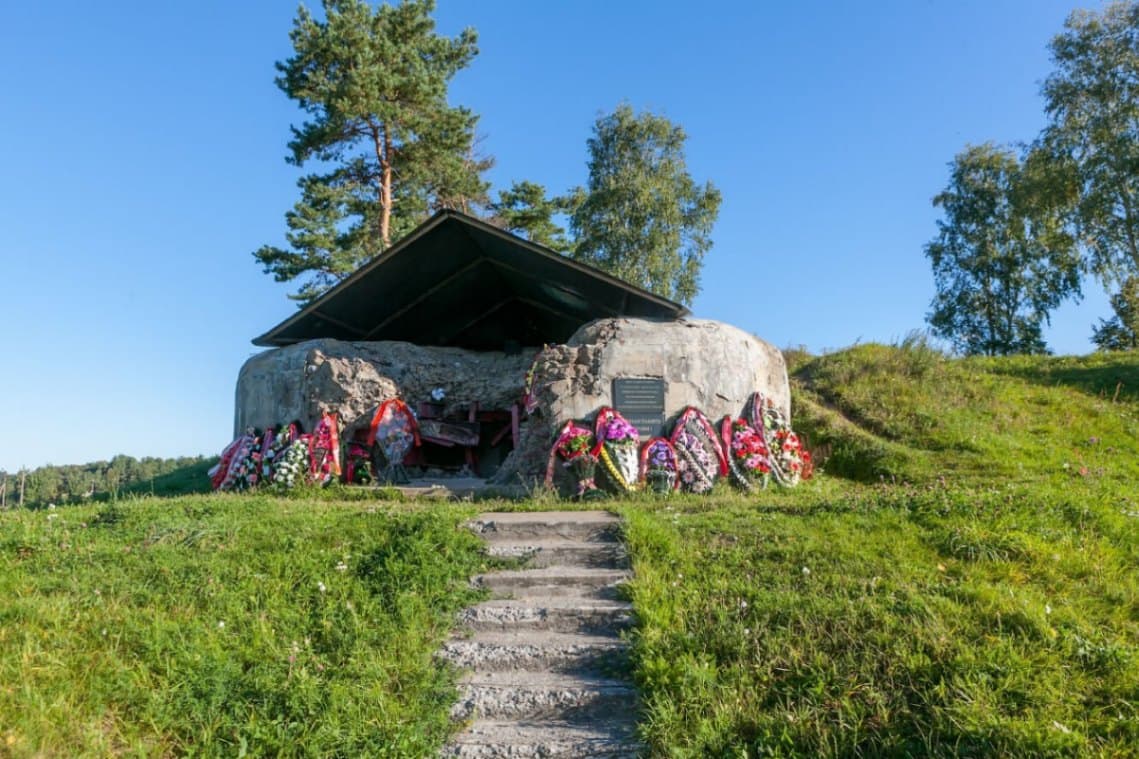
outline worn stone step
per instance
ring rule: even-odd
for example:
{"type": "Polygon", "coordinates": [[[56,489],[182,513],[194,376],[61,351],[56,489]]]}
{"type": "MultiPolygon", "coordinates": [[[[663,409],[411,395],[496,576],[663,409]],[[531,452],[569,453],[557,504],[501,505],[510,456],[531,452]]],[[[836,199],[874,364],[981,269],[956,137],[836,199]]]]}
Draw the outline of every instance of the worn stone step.
{"type": "Polygon", "coordinates": [[[472,630],[505,632],[546,631],[565,633],[582,632],[612,632],[628,628],[633,622],[632,607],[630,603],[614,600],[569,596],[565,597],[551,597],[538,600],[498,599],[480,603],[463,611],[458,618],[461,624],[472,630]]]}
{"type": "Polygon", "coordinates": [[[488,720],[477,720],[443,749],[442,756],[466,759],[565,759],[573,758],[590,759],[632,759],[643,754],[644,746],[638,741],[631,725],[623,722],[596,721],[587,723],[548,721],[503,722],[488,720]]]}
{"type": "Polygon", "coordinates": [[[562,512],[532,512],[486,513],[477,517],[467,525],[486,540],[521,539],[551,539],[560,538],[578,541],[618,541],[620,537],[620,518],[607,512],[585,511],[581,512],[566,511],[562,512]]]}
{"type": "Polygon", "coordinates": [[[627,663],[627,645],[615,636],[527,632],[514,633],[494,632],[478,632],[469,638],[451,640],[444,644],[441,656],[461,669],[480,671],[505,671],[509,670],[594,673],[608,673],[621,671],[627,663]]]}
{"type": "Polygon", "coordinates": [[[624,568],[628,566],[628,556],[622,543],[606,541],[582,541],[563,539],[528,540],[513,537],[487,541],[487,551],[492,556],[512,558],[526,558],[528,567],[537,568],[556,566],[570,566],[604,568],[624,568]]]}
{"type": "Polygon", "coordinates": [[[530,596],[542,597],[572,595],[585,595],[606,589],[614,589],[617,585],[631,578],[629,570],[580,567],[546,567],[542,568],[495,572],[476,576],[472,581],[476,586],[485,587],[500,596],[511,596],[516,598],[530,596]]]}
{"type": "Polygon", "coordinates": [[[460,687],[460,700],[452,707],[452,720],[466,720],[471,718],[501,720],[576,719],[604,716],[611,719],[619,715],[630,721],[635,721],[637,693],[627,681],[601,677],[547,672],[508,671],[504,672],[477,672],[467,676],[460,687]]]}

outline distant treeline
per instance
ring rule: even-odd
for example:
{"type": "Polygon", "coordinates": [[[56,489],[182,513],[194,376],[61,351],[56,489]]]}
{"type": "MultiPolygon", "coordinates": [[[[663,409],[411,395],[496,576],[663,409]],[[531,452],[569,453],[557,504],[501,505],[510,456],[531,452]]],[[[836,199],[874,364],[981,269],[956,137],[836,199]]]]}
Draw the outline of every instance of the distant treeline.
{"type": "Polygon", "coordinates": [[[20,472],[6,472],[0,469],[0,503],[9,508],[19,507],[21,503],[28,508],[42,508],[51,504],[60,505],[91,500],[103,500],[125,494],[143,494],[168,495],[209,490],[209,483],[205,472],[217,459],[198,456],[166,459],[151,457],[139,459],[120,454],[110,460],[77,465],[48,465],[20,472]]]}

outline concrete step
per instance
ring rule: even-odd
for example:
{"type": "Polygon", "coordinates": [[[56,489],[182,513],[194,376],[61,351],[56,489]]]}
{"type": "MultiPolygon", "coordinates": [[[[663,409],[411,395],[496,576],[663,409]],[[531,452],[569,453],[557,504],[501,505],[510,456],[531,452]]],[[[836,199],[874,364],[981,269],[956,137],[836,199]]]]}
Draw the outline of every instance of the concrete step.
{"type": "Polygon", "coordinates": [[[620,584],[630,578],[627,556],[620,542],[620,520],[605,512],[485,513],[469,525],[487,541],[489,555],[527,558],[531,568],[480,575],[471,581],[501,597],[465,609],[459,620],[473,635],[446,643],[440,655],[467,672],[460,686],[461,697],[451,712],[454,719],[474,721],[443,749],[442,756],[475,758],[636,757],[645,752],[635,733],[638,704],[636,689],[624,678],[628,673],[628,647],[616,633],[632,624],[632,605],[618,599],[620,584]]]}
{"type": "Polygon", "coordinates": [[[588,673],[608,673],[620,671],[627,664],[627,645],[615,636],[528,632],[510,633],[496,632],[477,632],[471,638],[453,639],[444,645],[440,656],[462,669],[484,672],[502,672],[507,670],[588,673]]]}
{"type": "Polygon", "coordinates": [[[485,513],[475,518],[467,525],[478,534],[488,540],[505,540],[550,539],[559,538],[578,541],[618,541],[620,537],[620,518],[607,512],[584,511],[580,512],[531,512],[485,513]]]}
{"type": "Polygon", "coordinates": [[[442,756],[466,759],[603,759],[630,759],[642,755],[644,749],[629,724],[599,721],[582,724],[574,722],[539,721],[507,722],[480,720],[475,722],[443,749],[442,756]]]}
{"type": "Polygon", "coordinates": [[[569,596],[565,597],[552,597],[531,601],[512,599],[502,599],[487,601],[466,609],[460,614],[459,622],[472,630],[506,632],[545,631],[564,633],[585,632],[609,633],[630,627],[633,621],[631,604],[622,601],[569,596]]]}
{"type": "Polygon", "coordinates": [[[637,692],[627,681],[593,676],[539,672],[478,672],[466,677],[460,688],[461,696],[450,712],[453,720],[481,719],[500,720],[574,719],[579,720],[604,717],[613,719],[620,715],[629,722],[635,721],[637,705],[637,692]]]}
{"type": "Polygon", "coordinates": [[[487,552],[493,556],[515,558],[527,558],[527,567],[538,568],[556,566],[566,566],[608,568],[624,568],[628,566],[627,554],[622,543],[607,541],[582,541],[563,539],[538,539],[528,540],[516,537],[487,540],[487,552]]]}
{"type": "Polygon", "coordinates": [[[495,572],[476,576],[472,581],[476,586],[488,588],[498,596],[509,596],[514,598],[577,595],[588,595],[607,589],[612,591],[619,584],[631,578],[629,570],[617,569],[564,567],[545,567],[543,568],[495,572]]]}

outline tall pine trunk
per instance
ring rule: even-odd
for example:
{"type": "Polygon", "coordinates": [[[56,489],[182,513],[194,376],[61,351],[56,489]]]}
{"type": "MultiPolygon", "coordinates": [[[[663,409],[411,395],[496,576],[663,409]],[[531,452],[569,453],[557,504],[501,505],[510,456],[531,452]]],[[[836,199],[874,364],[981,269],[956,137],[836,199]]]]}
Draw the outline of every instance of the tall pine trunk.
{"type": "Polygon", "coordinates": [[[390,242],[390,225],[392,206],[392,181],[393,175],[391,162],[392,142],[389,130],[382,126],[371,124],[370,129],[377,161],[381,169],[379,196],[380,214],[378,231],[381,242],[382,249],[388,249],[390,242]]]}

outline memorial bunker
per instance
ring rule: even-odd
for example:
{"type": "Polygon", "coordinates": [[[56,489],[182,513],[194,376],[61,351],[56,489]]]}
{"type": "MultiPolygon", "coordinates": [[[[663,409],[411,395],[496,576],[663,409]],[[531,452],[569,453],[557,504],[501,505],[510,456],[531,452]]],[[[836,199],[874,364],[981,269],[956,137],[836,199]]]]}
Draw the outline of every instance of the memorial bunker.
{"type": "Polygon", "coordinates": [[[236,392],[235,432],[296,421],[310,430],[325,411],[339,416],[344,441],[363,434],[381,402],[398,396],[417,412],[422,442],[406,463],[436,476],[461,473],[517,485],[540,478],[557,427],[568,419],[590,420],[600,407],[614,406],[646,437],[665,433],[669,422],[688,405],[699,407],[711,418],[739,414],[749,395],[758,390],[789,414],[789,393],[784,358],[775,347],[729,324],[693,318],[683,306],[460,212],[442,210],[378,257],[252,342],[269,349],[250,358],[240,370],[236,392]]]}

